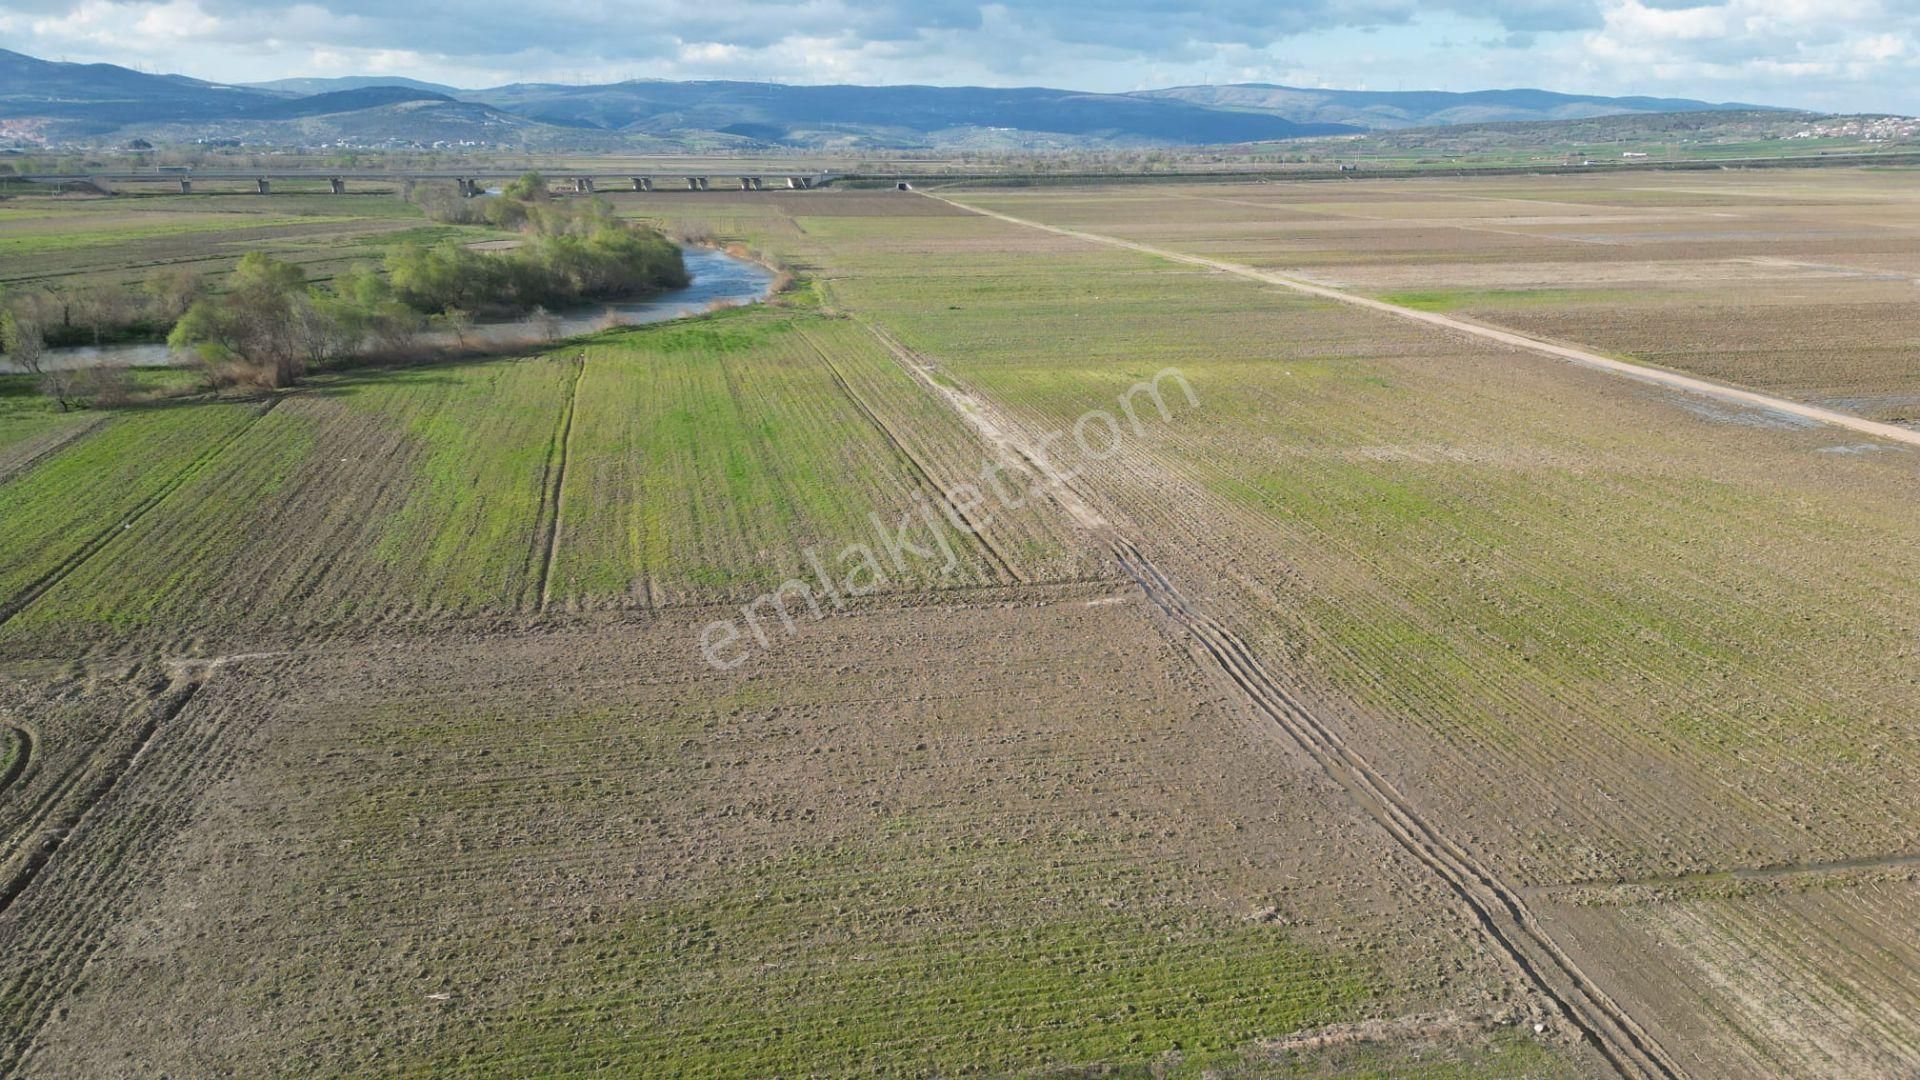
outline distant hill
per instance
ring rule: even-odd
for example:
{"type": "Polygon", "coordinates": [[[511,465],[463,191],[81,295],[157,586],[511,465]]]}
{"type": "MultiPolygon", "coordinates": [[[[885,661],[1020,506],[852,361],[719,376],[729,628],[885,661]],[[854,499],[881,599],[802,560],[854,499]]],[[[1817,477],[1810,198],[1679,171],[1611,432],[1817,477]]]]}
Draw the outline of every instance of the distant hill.
{"type": "Polygon", "coordinates": [[[603,85],[518,84],[470,91],[396,77],[290,78],[249,86],[224,85],[176,75],[151,75],[111,65],[54,63],[0,49],[0,128],[30,141],[60,143],[221,138],[276,145],[426,145],[448,142],[537,149],[709,150],[778,147],[842,150],[914,149],[1003,151],[1234,145],[1437,125],[1699,111],[1720,107],[1683,99],[1568,95],[1536,90],[1503,90],[1468,93],[1312,90],[1257,84],[1102,94],[1038,87],[806,86],[728,81],[633,81],[603,85]]]}
{"type": "Polygon", "coordinates": [[[1563,120],[1463,124],[1376,132],[1343,143],[1350,148],[1412,149],[1454,152],[1497,147],[1519,148],[1633,145],[1651,141],[1694,143],[1780,139],[1808,129],[1818,114],[1786,110],[1749,110],[1697,111],[1655,114],[1623,114],[1563,120]]]}
{"type": "Polygon", "coordinates": [[[1191,145],[1289,138],[1355,131],[1346,125],[1294,122],[1285,118],[1119,94],[1094,94],[1052,89],[906,86],[809,86],[719,81],[683,82],[642,81],[598,86],[524,84],[467,92],[460,95],[552,124],[663,136],[691,132],[714,132],[777,144],[813,146],[845,142],[898,146],[945,145],[967,133],[998,132],[1115,145],[1191,145]]]}
{"type": "Polygon", "coordinates": [[[251,118],[272,120],[334,115],[384,107],[404,102],[425,101],[453,101],[448,95],[420,89],[394,86],[372,86],[363,88],[335,91],[286,100],[276,100],[250,108],[246,114],[251,118]]]}
{"type": "Polygon", "coordinates": [[[159,120],[207,120],[237,115],[276,99],[268,92],[201,81],[177,75],[151,75],[112,65],[50,62],[0,48],[0,118],[33,117],[67,122],[65,129],[104,133],[129,124],[159,120]]]}
{"type": "Polygon", "coordinates": [[[1218,86],[1191,86],[1135,92],[1134,96],[1155,100],[1173,100],[1216,108],[1254,110],[1302,123],[1336,123],[1376,130],[1482,123],[1580,119],[1610,115],[1763,109],[1769,107],[1738,103],[1711,103],[1689,99],[1576,95],[1533,89],[1515,89],[1466,92],[1424,91],[1357,91],[1301,88],[1264,84],[1235,84],[1218,86]]]}
{"type": "Polygon", "coordinates": [[[291,78],[243,84],[249,88],[299,96],[305,96],[376,87],[401,87],[455,97],[464,92],[459,88],[402,77],[388,76],[348,76],[325,78],[319,77],[291,78]]]}
{"type": "Polygon", "coordinates": [[[333,103],[300,98],[280,105],[307,107],[276,110],[284,115],[260,115],[208,124],[162,125],[146,129],[152,141],[181,142],[206,136],[210,132],[247,143],[270,145],[392,147],[431,146],[435,144],[522,148],[534,150],[675,150],[676,144],[659,144],[611,133],[587,132],[540,123],[476,102],[459,101],[419,91],[402,91],[415,97],[336,112],[342,95],[319,95],[333,103]]]}

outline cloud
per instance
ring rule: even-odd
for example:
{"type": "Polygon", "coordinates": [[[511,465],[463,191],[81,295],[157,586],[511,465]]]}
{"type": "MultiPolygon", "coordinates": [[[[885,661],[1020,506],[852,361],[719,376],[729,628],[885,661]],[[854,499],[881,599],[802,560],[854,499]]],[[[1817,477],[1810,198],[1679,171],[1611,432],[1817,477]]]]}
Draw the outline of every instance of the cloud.
{"type": "Polygon", "coordinates": [[[728,3],[646,0],[539,6],[495,0],[335,0],[325,5],[297,0],[0,0],[0,20],[12,49],[239,81],[296,74],[395,73],[476,86],[512,81],[607,81],[633,77],[771,79],[784,81],[1041,84],[1102,89],[1227,80],[1454,89],[1516,84],[1599,93],[1654,93],[1872,108],[1911,108],[1920,19],[1905,0],[1215,0],[738,0],[728,3]]]}

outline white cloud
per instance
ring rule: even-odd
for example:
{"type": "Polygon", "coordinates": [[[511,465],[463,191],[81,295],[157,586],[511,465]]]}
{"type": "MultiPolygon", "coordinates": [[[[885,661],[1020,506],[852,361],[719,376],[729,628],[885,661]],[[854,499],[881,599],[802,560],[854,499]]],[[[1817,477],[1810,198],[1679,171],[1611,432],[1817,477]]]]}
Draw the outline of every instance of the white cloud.
{"type": "Polygon", "coordinates": [[[608,81],[634,77],[771,79],[794,82],[899,82],[1049,85],[1115,90],[1193,82],[1256,81],[1384,89],[1532,86],[1586,93],[1671,95],[1851,109],[1920,110],[1920,11],[1908,0],[1187,0],[734,0],[728,4],[661,0],[532,6],[498,0],[334,0],[326,6],[298,0],[0,0],[0,25],[8,47],[45,56],[108,61],[238,82],[303,74],[400,74],[469,86],[518,81],[608,81]]]}

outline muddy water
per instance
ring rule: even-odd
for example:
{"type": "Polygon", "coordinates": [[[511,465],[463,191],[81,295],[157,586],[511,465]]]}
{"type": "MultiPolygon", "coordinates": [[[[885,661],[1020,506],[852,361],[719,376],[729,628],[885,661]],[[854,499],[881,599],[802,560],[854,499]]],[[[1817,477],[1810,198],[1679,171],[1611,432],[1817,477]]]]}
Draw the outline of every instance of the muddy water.
{"type": "MultiPolygon", "coordinates": [[[[710,248],[685,248],[684,261],[693,281],[686,288],[671,290],[641,300],[603,304],[555,313],[561,336],[571,336],[603,328],[611,322],[644,325],[700,313],[716,303],[754,303],[768,298],[775,273],[760,265],[710,248]]],[[[104,366],[167,366],[179,359],[163,344],[151,343],[50,349],[47,353],[48,366],[80,368],[104,366]]],[[[467,343],[509,342],[539,336],[541,331],[530,317],[508,321],[479,323],[466,334],[467,343]]],[[[454,334],[435,330],[421,336],[424,344],[456,344],[454,334]]],[[[0,372],[18,372],[11,362],[0,358],[0,372]]]]}

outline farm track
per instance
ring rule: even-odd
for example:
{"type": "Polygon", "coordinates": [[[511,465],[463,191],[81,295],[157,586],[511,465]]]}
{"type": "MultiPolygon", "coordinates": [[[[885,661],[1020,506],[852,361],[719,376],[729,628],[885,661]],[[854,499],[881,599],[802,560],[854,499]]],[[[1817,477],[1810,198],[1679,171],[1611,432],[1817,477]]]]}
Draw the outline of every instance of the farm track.
{"type": "Polygon", "coordinates": [[[31,584],[18,595],[0,605],[0,627],[4,625],[85,563],[115,538],[164,502],[199,473],[278,405],[282,398],[274,397],[256,410],[255,415],[215,442],[132,510],[117,526],[111,524],[66,559],[31,584]]]}
{"type": "Polygon", "coordinates": [[[928,193],[926,197],[985,217],[1086,242],[1123,249],[1220,272],[1459,333],[1636,380],[1748,407],[1786,414],[1920,448],[1920,431],[1640,364],[1450,316],[1399,305],[1246,265],[1194,255],[1109,235],[1088,232],[1025,219],[928,193]]]}
{"type": "Polygon", "coordinates": [[[879,327],[869,327],[914,379],[954,407],[988,444],[1014,455],[1008,464],[1041,476],[1053,498],[1074,520],[1100,538],[1124,571],[1168,618],[1185,630],[1251,703],[1291,737],[1405,851],[1429,869],[1471,916],[1476,926],[1535,990],[1623,1077],[1679,1078],[1685,1074],[1648,1033],[1588,977],[1539,924],[1516,889],[1504,883],[1489,867],[1428,822],[1391,782],[1265,669],[1239,635],[1197,609],[1121,530],[1111,524],[1040,454],[1033,452],[1010,419],[999,416],[997,406],[963,390],[948,388],[932,378],[927,364],[879,327]]]}
{"type": "Polygon", "coordinates": [[[1622,1076],[1678,1077],[1680,1073],[1648,1034],[1607,996],[1552,942],[1515,891],[1501,882],[1490,869],[1423,819],[1402,793],[1270,675],[1238,636],[1194,607],[1130,540],[1116,534],[1110,540],[1121,565],[1163,613],[1187,630],[1258,709],[1286,731],[1400,846],[1433,872],[1473,915],[1480,929],[1600,1052],[1622,1076]]]}
{"type": "Polygon", "coordinates": [[[554,565],[559,553],[562,525],[562,502],[571,447],[572,432],[580,385],[584,376],[586,355],[583,351],[573,363],[574,370],[567,393],[567,402],[543,483],[547,493],[544,500],[551,505],[542,508],[547,521],[544,545],[536,591],[538,596],[537,609],[542,612],[546,611],[551,601],[551,582],[554,565]]]}
{"type": "MultiPolygon", "coordinates": [[[[890,446],[903,464],[932,497],[946,499],[946,494],[934,480],[928,467],[913,454],[902,439],[882,419],[853,388],[840,369],[814,339],[802,330],[797,335],[813,350],[830,373],[839,389],[890,446]]],[[[969,513],[966,518],[971,528],[970,535],[978,541],[1005,582],[1009,584],[1029,583],[991,542],[982,523],[969,513]]]]}

